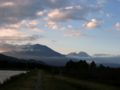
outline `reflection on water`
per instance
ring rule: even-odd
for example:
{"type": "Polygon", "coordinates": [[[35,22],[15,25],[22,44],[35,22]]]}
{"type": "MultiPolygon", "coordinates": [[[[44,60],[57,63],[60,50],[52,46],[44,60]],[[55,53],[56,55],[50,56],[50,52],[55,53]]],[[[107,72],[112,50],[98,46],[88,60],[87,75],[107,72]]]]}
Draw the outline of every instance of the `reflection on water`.
{"type": "Polygon", "coordinates": [[[4,80],[8,79],[12,76],[17,75],[21,73],[26,73],[26,71],[18,71],[6,70],[0,70],[0,83],[3,83],[4,80]]]}

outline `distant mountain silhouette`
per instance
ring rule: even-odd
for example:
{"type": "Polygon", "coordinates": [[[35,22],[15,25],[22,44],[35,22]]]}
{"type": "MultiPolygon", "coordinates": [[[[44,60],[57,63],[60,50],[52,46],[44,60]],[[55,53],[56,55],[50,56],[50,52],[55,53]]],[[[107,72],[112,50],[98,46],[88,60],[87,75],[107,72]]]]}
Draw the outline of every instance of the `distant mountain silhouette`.
{"type": "Polygon", "coordinates": [[[74,52],[67,54],[69,56],[78,56],[78,54],[74,52]]]}
{"type": "Polygon", "coordinates": [[[85,52],[79,52],[78,55],[80,57],[90,57],[90,55],[89,55],[85,52]]]}
{"type": "Polygon", "coordinates": [[[14,61],[18,61],[19,59],[12,57],[1,54],[0,55],[0,60],[5,60],[14,61]]]}
{"type": "Polygon", "coordinates": [[[74,52],[72,53],[67,54],[67,56],[72,56],[85,57],[92,57],[89,55],[85,52],[79,52],[78,54],[74,52]]]}
{"type": "Polygon", "coordinates": [[[20,57],[25,56],[33,56],[46,57],[65,57],[65,55],[63,55],[55,51],[44,45],[37,44],[33,45],[27,45],[23,48],[22,49],[24,50],[17,52],[19,51],[5,52],[2,54],[13,56],[22,56],[20,57]]]}
{"type": "Polygon", "coordinates": [[[37,61],[33,59],[28,60],[15,58],[10,56],[5,56],[7,55],[0,54],[0,61],[4,61],[13,62],[25,62],[34,63],[45,64],[43,65],[47,64],[42,61],[37,61]]]}

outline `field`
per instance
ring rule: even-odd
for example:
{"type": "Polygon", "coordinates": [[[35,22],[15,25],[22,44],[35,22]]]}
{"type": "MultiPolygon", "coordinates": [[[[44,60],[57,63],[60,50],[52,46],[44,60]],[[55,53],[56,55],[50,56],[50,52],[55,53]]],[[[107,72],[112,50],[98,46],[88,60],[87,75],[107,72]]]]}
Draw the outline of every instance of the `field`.
{"type": "MultiPolygon", "coordinates": [[[[42,78],[42,86],[43,90],[120,90],[120,88],[108,85],[97,83],[89,81],[81,80],[73,78],[66,77],[55,75],[53,79],[52,74],[49,73],[45,71],[41,70],[40,70],[42,78]]],[[[21,75],[17,77],[13,78],[12,79],[11,81],[7,81],[4,85],[0,85],[0,90],[36,90],[34,89],[37,81],[37,77],[39,70],[30,72],[26,75],[21,75]]]]}
{"type": "Polygon", "coordinates": [[[120,90],[120,88],[112,86],[101,84],[88,81],[80,80],[72,78],[64,77],[60,76],[56,76],[53,78],[52,79],[52,75],[44,71],[41,71],[42,75],[42,82],[43,90],[120,90]]]}

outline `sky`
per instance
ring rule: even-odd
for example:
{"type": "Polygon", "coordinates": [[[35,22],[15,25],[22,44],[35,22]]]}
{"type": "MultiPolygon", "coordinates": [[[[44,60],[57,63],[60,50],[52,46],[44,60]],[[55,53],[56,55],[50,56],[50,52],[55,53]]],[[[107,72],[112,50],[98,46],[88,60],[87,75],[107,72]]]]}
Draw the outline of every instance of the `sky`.
{"type": "Polygon", "coordinates": [[[87,52],[91,56],[95,54],[106,55],[112,55],[116,56],[120,55],[120,0],[0,0],[0,52],[3,52],[12,50],[16,49],[15,46],[17,45],[36,44],[40,44],[45,45],[62,54],[67,54],[71,52],[77,52],[77,53],[81,51],[87,52]]]}

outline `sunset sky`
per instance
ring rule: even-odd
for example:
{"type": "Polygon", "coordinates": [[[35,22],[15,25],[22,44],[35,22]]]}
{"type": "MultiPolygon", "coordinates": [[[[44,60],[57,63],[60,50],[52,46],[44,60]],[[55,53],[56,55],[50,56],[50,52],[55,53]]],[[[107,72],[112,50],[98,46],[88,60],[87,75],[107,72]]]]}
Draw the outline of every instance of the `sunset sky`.
{"type": "Polygon", "coordinates": [[[116,55],[114,56],[120,55],[120,0],[0,0],[0,52],[13,50],[15,49],[15,45],[36,44],[40,44],[45,45],[62,54],[67,54],[71,52],[78,52],[82,51],[86,52],[90,55],[97,54],[116,55]]]}

